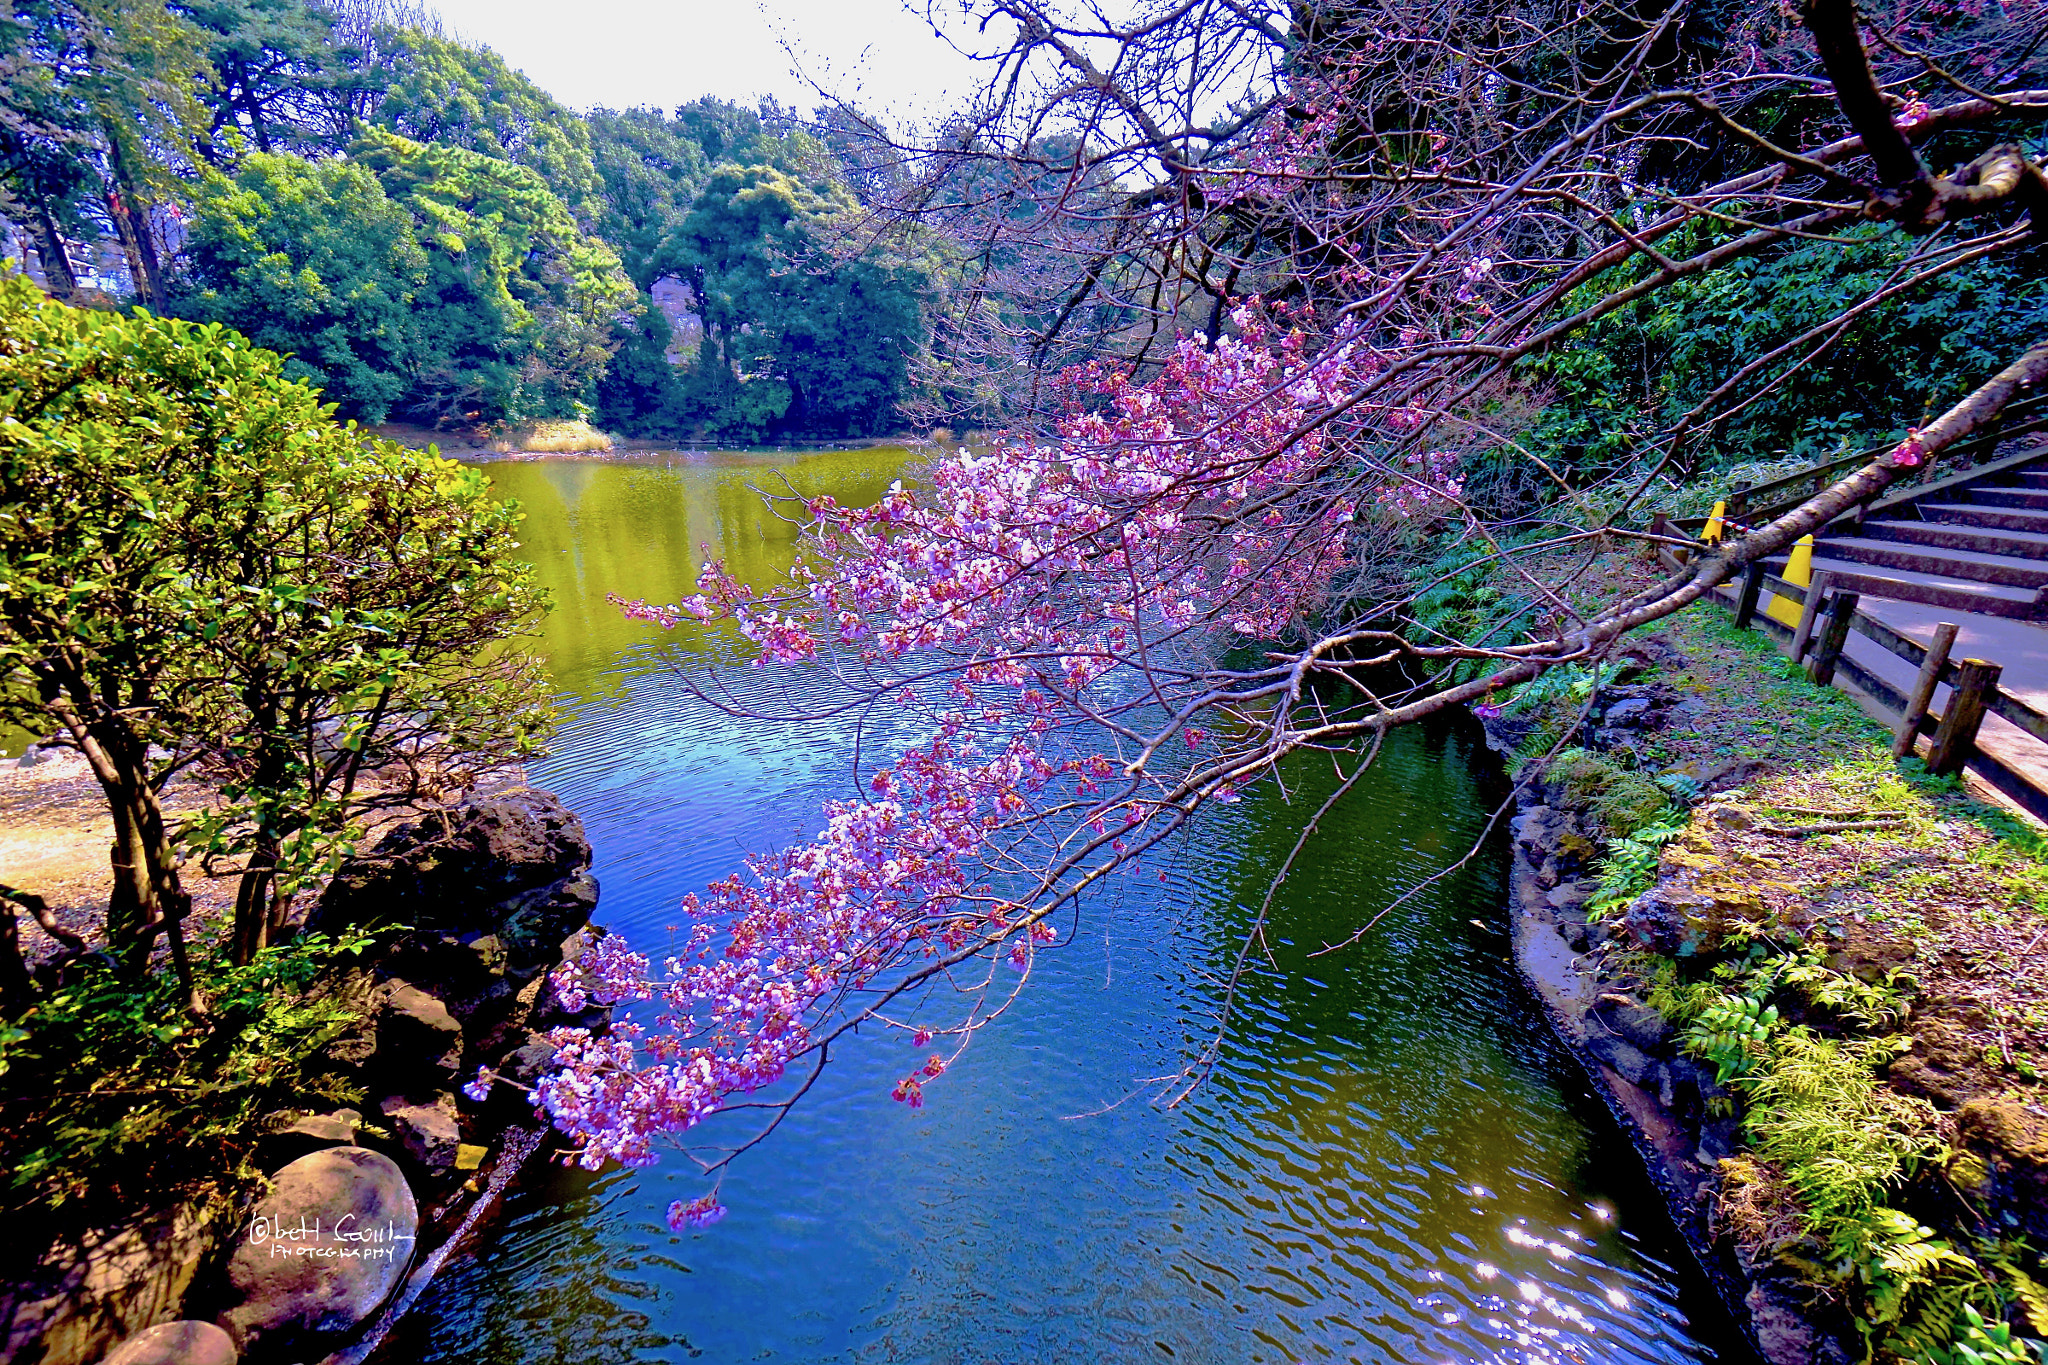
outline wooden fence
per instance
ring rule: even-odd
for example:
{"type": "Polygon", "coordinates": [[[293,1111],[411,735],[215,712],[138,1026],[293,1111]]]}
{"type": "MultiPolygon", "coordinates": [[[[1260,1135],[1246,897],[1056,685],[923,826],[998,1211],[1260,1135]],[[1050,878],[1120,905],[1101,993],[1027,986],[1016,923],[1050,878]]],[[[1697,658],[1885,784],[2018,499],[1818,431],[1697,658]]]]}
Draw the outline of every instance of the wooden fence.
{"type": "MultiPolygon", "coordinates": [[[[1955,591],[1852,573],[1820,571],[1809,586],[1791,583],[1754,563],[1744,572],[1733,608],[1737,628],[1759,625],[1788,643],[1791,659],[1804,664],[1815,682],[1826,686],[1842,675],[1893,716],[1895,756],[1912,754],[1917,737],[1931,737],[1926,759],[1930,772],[1949,775],[1967,768],[2036,818],[2048,823],[2048,792],[2033,777],[1978,746],[1977,737],[1985,714],[1995,714],[2048,745],[2048,716],[1999,686],[2003,666],[1983,659],[1950,659],[1957,625],[1941,621],[1929,649],[1858,610],[1863,595],[1981,612],[1981,606],[1957,604],[1955,591]],[[1866,638],[1917,669],[1914,684],[1907,694],[1845,652],[1851,632],[1866,638]],[[1756,609],[1765,590],[1801,605],[1799,623],[1791,627],[1756,609]],[[1949,701],[1938,716],[1931,713],[1934,694],[1940,684],[1950,687],[1949,701]]],[[[1682,563],[1669,548],[1659,547],[1658,556],[1671,568],[1682,563]]]]}

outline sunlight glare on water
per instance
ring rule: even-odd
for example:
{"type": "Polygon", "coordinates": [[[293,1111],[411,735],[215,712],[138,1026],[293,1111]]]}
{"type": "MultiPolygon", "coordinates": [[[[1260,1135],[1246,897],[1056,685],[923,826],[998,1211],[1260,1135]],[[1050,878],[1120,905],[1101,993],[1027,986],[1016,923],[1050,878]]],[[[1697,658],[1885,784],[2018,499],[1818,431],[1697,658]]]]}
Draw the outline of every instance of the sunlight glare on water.
{"type": "MultiPolygon", "coordinates": [[[[982,1033],[916,1112],[890,1100],[890,1086],[923,1059],[903,1037],[857,1038],[769,1143],[742,1158],[722,1188],[729,1217],[699,1234],[671,1235],[661,1211],[704,1188],[680,1162],[596,1176],[551,1167],[528,1179],[476,1257],[440,1278],[384,1358],[456,1362],[856,1361],[871,1362],[1678,1362],[1716,1359],[1687,1320],[1667,1234],[1625,1148],[1603,1129],[1505,965],[1504,841],[1400,907],[1353,950],[1309,956],[1464,851],[1502,796],[1470,731],[1451,724],[1399,732],[1281,890],[1272,918],[1275,959],[1249,983],[1213,1075],[1179,1107],[1154,1106],[1144,1080],[1178,1071],[1212,1026],[1222,977],[1297,828],[1331,787],[1327,764],[1290,773],[1291,806],[1270,786],[1210,815],[1169,861],[1106,890],[1043,958],[1018,1006],[982,1033]]],[[[618,617],[605,592],[672,601],[690,591],[705,545],[755,582],[792,562],[793,531],[763,507],[756,485],[869,501],[902,470],[903,450],[511,463],[489,467],[499,489],[528,508],[524,547],[559,603],[543,643],[572,719],[533,781],[559,792],[587,823],[603,888],[599,920],[658,951],[680,920],[679,897],[739,868],[743,856],[813,832],[821,801],[855,790],[848,730],[744,721],[684,698],[665,669],[706,659],[702,627],[666,633],[618,617]]],[[[764,702],[789,673],[724,664],[735,696],[764,702]]],[[[881,727],[861,736],[868,756],[915,737],[881,727]]]]}

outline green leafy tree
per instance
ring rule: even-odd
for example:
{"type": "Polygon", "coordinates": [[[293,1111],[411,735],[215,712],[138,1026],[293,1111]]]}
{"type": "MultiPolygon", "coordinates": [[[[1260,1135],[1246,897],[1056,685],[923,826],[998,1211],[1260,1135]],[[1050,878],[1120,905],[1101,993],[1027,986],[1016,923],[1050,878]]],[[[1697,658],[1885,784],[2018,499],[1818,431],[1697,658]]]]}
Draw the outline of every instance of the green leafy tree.
{"type": "Polygon", "coordinates": [[[277,895],[346,844],[350,813],[379,790],[420,794],[430,769],[459,787],[461,763],[497,763],[529,750],[547,716],[537,672],[497,647],[530,623],[541,602],[511,559],[516,512],[494,504],[480,475],[338,426],[310,388],[285,377],[282,360],[217,325],[77,310],[46,299],[19,276],[0,281],[0,715],[25,728],[55,731],[84,754],[106,796],[115,832],[107,940],[138,971],[158,933],[166,934],[189,997],[194,985],[180,924],[190,905],[179,875],[178,832],[167,824],[159,793],[175,773],[205,763],[224,779],[225,808],[195,834],[213,855],[249,857],[236,943],[247,961],[276,922],[277,895]]]}
{"type": "Polygon", "coordinates": [[[388,197],[408,211],[428,260],[428,280],[419,293],[419,364],[406,406],[422,417],[493,421],[583,414],[638,300],[610,247],[584,234],[566,205],[534,170],[461,148],[417,143],[381,130],[369,130],[355,145],[354,157],[376,173],[388,197]]]}
{"type": "Polygon", "coordinates": [[[328,10],[304,0],[187,0],[180,9],[205,36],[211,76],[199,95],[210,115],[202,149],[215,165],[231,163],[241,140],[263,152],[330,150],[346,132],[346,91],[359,81],[354,62],[360,55],[336,39],[334,17],[328,10]]]}
{"type": "Polygon", "coordinates": [[[205,85],[206,47],[203,32],[157,0],[26,0],[0,12],[0,208],[29,228],[45,260],[53,263],[53,287],[67,297],[75,287],[63,251],[64,229],[87,215],[105,223],[122,245],[140,301],[153,307],[162,297],[162,272],[151,217],[152,206],[177,194],[176,170],[191,160],[206,117],[195,93],[205,85]]]}
{"type": "Polygon", "coordinates": [[[691,212],[663,246],[656,266],[689,280],[701,302],[708,335],[691,377],[695,392],[726,433],[749,440],[786,429],[851,435],[887,421],[905,384],[908,358],[922,342],[921,274],[914,263],[875,254],[843,260],[830,248],[836,219],[852,211],[851,196],[841,187],[818,193],[770,166],[715,167],[691,212]]]}
{"type": "Polygon", "coordinates": [[[194,200],[186,255],[189,269],[176,309],[185,316],[230,325],[262,347],[290,355],[285,374],[314,384],[347,415],[379,422],[410,393],[419,364],[415,297],[427,281],[427,254],[415,239],[411,214],[388,199],[375,175],[358,163],[260,154],[247,156],[232,178],[214,171],[203,177],[194,200]]]}
{"type": "Polygon", "coordinates": [[[509,68],[495,51],[413,29],[397,29],[385,34],[383,83],[368,122],[415,142],[465,150],[529,169],[588,225],[595,217],[600,180],[592,159],[590,134],[583,121],[522,74],[509,68]]]}

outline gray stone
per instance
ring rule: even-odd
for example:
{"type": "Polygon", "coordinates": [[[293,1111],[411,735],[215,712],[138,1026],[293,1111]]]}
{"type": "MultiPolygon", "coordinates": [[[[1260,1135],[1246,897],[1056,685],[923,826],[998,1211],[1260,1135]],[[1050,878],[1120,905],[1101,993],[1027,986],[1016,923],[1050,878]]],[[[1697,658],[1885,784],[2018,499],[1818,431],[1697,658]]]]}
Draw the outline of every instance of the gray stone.
{"type": "Polygon", "coordinates": [[[1596,1028],[1588,1031],[1586,1049],[1600,1062],[1634,1085],[1642,1086],[1649,1080],[1656,1065],[1654,1059],[1626,1039],[1616,1034],[1605,1034],[1596,1028]]]}
{"type": "Polygon", "coordinates": [[[1641,724],[1652,708],[1652,703],[1649,698],[1639,696],[1616,702],[1607,709],[1604,719],[1608,727],[1627,727],[1641,724]]]}
{"type": "Polygon", "coordinates": [[[526,1043],[512,1051],[498,1069],[501,1075],[522,1085],[532,1086],[552,1067],[559,1050],[539,1035],[530,1035],[526,1043]]]}
{"type": "Polygon", "coordinates": [[[1594,1014],[1600,1024],[1642,1049],[1652,1052],[1660,1051],[1673,1032],[1670,1024],[1659,1012],[1647,1005],[1625,996],[1611,994],[1602,996],[1594,1014]]]}
{"type": "Polygon", "coordinates": [[[588,923],[598,901],[599,889],[597,880],[587,872],[574,875],[559,882],[525,894],[507,907],[510,911],[501,918],[499,936],[514,970],[550,967],[559,959],[563,940],[588,923]]]}
{"type": "Polygon", "coordinates": [[[442,1091],[423,1098],[394,1095],[383,1100],[378,1107],[408,1156],[430,1171],[443,1171],[453,1167],[460,1142],[459,1122],[453,1092],[442,1091]]]}
{"type": "Polygon", "coordinates": [[[244,1354],[279,1360],[322,1354],[327,1343],[373,1314],[400,1283],[410,1259],[418,1223],[417,1203],[399,1167],[386,1156],[358,1147],[337,1147],[314,1152],[277,1172],[270,1194],[255,1205],[241,1231],[227,1269],[231,1306],[216,1319],[244,1354]]]}
{"type": "Polygon", "coordinates": [[[233,1339],[218,1326],[207,1322],[184,1320],[160,1324],[130,1338],[105,1359],[102,1365],[236,1365],[239,1358],[233,1339]]]}
{"type": "Polygon", "coordinates": [[[379,1013],[377,1071],[389,1075],[454,1075],[461,1065],[462,1029],[441,1001],[405,981],[392,982],[379,1013]]]}
{"type": "Polygon", "coordinates": [[[362,923],[403,922],[422,930],[470,930],[487,927],[491,911],[519,893],[565,879],[590,866],[591,851],[580,821],[551,793],[528,789],[495,795],[399,825],[386,834],[369,853],[350,860],[339,869],[307,922],[310,929],[325,930],[362,923]]]}
{"type": "Polygon", "coordinates": [[[1755,817],[1744,807],[1731,803],[1721,803],[1713,806],[1709,812],[1710,818],[1721,828],[1733,831],[1741,831],[1753,828],[1756,823],[1755,817]]]}

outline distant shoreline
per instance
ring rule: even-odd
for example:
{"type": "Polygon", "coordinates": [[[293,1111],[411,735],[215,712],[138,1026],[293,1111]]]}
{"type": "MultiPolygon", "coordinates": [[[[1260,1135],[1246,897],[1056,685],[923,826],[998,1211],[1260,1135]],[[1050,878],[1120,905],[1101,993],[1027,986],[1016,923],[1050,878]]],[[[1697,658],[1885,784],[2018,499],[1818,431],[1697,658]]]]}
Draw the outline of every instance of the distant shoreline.
{"type": "Polygon", "coordinates": [[[383,423],[366,428],[374,434],[422,451],[434,447],[443,457],[466,463],[562,460],[623,460],[654,455],[789,454],[897,447],[914,448],[927,443],[929,438],[912,433],[900,433],[853,441],[816,440],[795,444],[744,446],[727,444],[619,439],[607,450],[554,451],[492,448],[491,442],[498,439],[471,429],[438,430],[429,427],[400,423],[383,423]]]}

